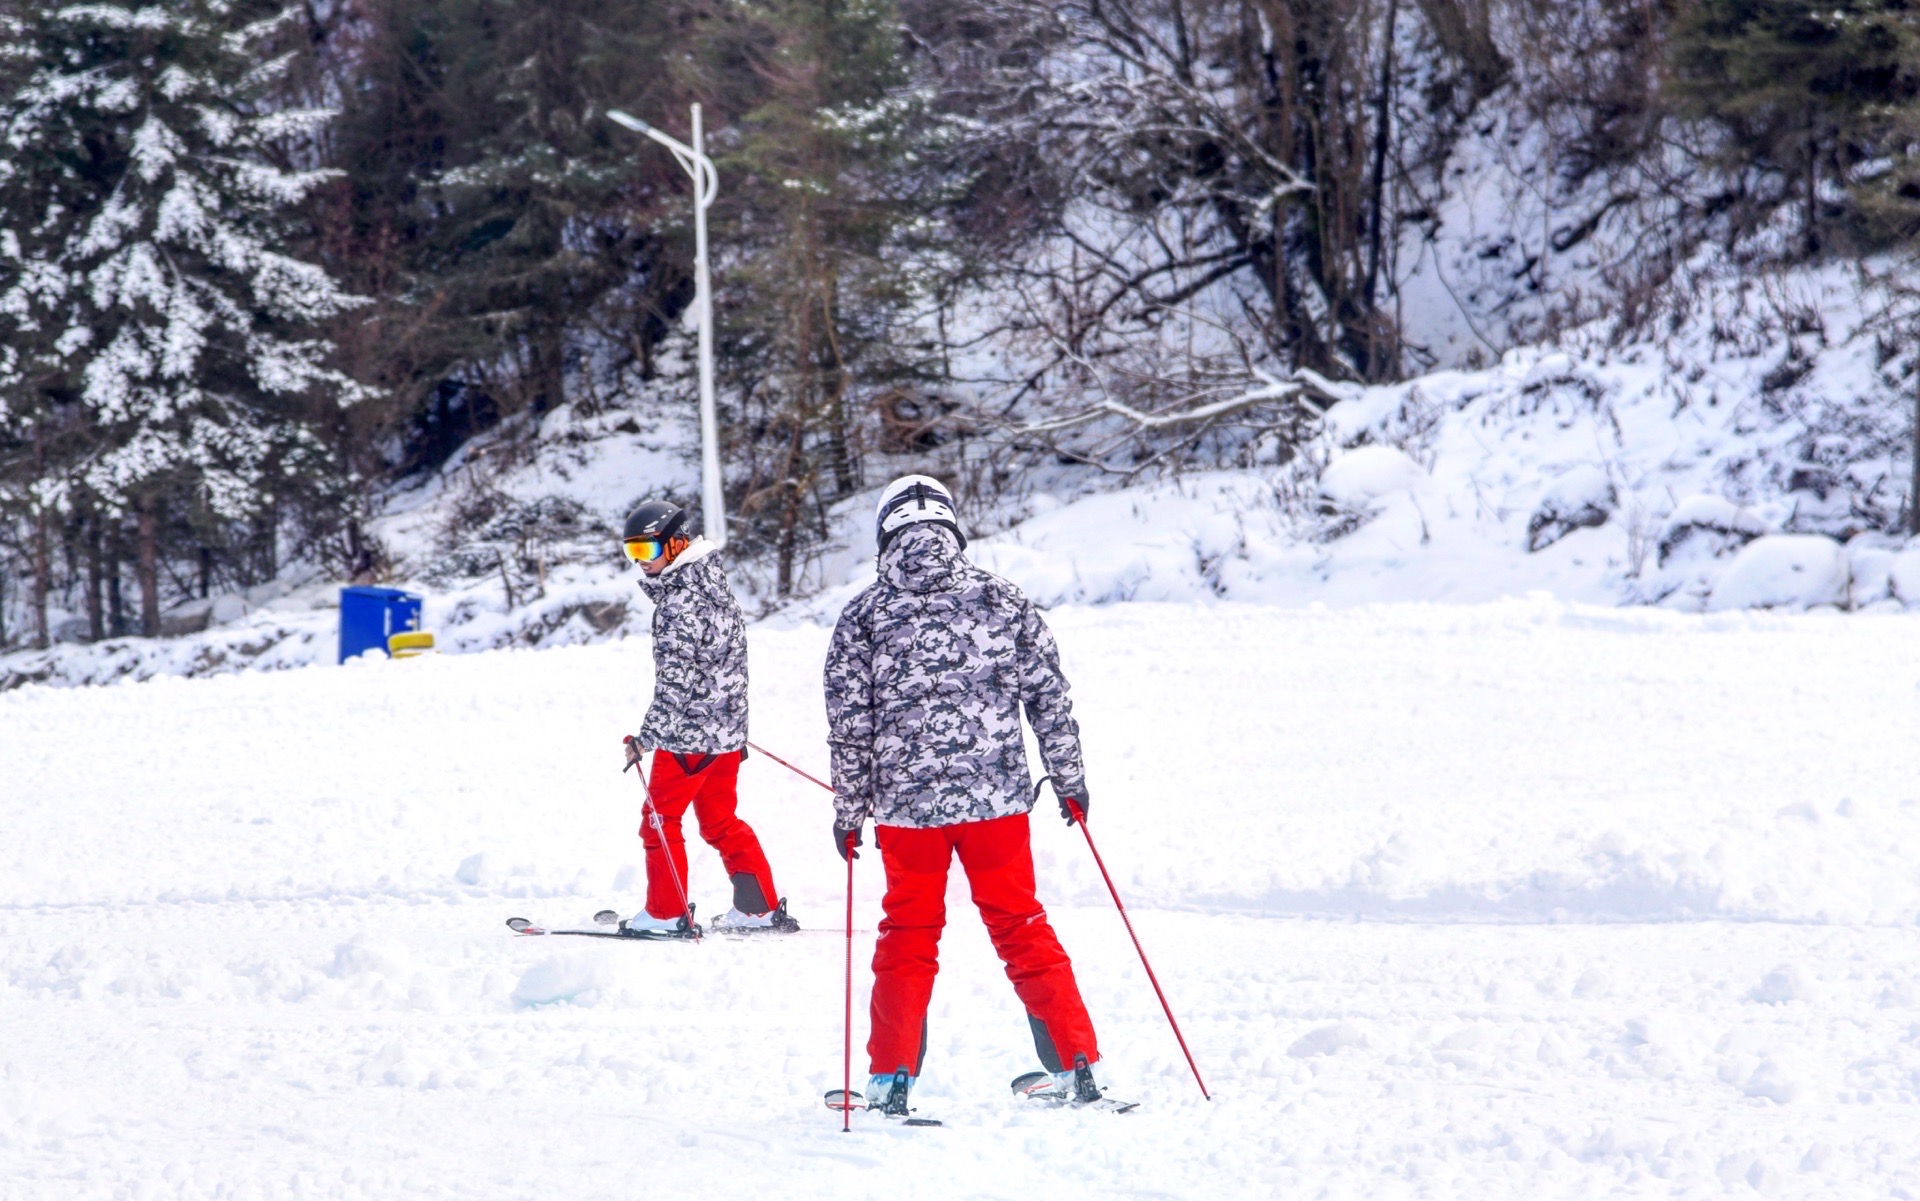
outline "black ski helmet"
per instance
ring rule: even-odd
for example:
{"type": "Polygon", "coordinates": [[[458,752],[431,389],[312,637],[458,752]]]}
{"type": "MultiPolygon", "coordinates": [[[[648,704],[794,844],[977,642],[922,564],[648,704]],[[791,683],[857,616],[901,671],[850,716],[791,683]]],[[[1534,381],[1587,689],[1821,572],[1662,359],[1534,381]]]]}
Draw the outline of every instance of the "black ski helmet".
{"type": "Polygon", "coordinates": [[[664,543],[676,537],[685,536],[688,518],[684,509],[664,499],[647,500],[630,513],[626,520],[622,540],[657,539],[664,543]]]}

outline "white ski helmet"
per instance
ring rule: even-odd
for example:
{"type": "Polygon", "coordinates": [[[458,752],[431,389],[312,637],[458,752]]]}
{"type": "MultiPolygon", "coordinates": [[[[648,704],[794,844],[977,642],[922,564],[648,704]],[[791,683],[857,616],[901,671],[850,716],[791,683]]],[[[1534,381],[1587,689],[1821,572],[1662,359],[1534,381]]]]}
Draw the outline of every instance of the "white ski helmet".
{"type": "Polygon", "coordinates": [[[896,479],[882,491],[876,510],[876,531],[879,550],[884,553],[891,540],[901,529],[916,523],[929,522],[945,526],[956,535],[963,550],[968,543],[960,525],[951,494],[939,481],[924,475],[908,475],[896,479]]]}

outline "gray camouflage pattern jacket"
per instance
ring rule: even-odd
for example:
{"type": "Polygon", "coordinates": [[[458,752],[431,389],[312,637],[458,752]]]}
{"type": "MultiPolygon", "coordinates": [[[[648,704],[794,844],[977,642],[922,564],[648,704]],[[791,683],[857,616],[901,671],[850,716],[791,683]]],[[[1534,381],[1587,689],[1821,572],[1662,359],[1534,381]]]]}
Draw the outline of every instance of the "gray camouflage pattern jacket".
{"type": "Polygon", "coordinates": [[[655,606],[651,625],[655,671],[654,693],[638,738],[645,746],[685,754],[713,754],[743,749],[748,733],[748,674],[744,619],[711,542],[699,537],[657,577],[641,576],[640,586],[655,606]]]}
{"type": "Polygon", "coordinates": [[[879,562],[879,579],[847,604],[831,638],[824,674],[836,815],[843,827],[870,815],[881,826],[935,827],[1026,813],[1034,801],[1021,729],[1022,710],[1035,733],[1047,772],[1061,795],[1086,795],[1082,751],[1055,640],[1036,607],[1016,586],[967,562],[950,531],[925,523],[900,532],[879,562]]]}

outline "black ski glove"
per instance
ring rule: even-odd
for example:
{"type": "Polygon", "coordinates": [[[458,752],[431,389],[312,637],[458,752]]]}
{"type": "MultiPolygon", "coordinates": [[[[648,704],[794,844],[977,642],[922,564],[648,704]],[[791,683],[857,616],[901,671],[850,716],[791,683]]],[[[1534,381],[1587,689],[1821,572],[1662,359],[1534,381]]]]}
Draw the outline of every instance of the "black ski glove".
{"type": "Polygon", "coordinates": [[[647,749],[638,736],[628,735],[623,740],[626,753],[625,764],[623,772],[643,764],[647,749]]]}
{"type": "Polygon", "coordinates": [[[861,825],[846,827],[840,825],[836,817],[833,828],[835,848],[843,860],[860,858],[859,853],[851,848],[864,845],[861,825]]]}
{"type": "Polygon", "coordinates": [[[1086,796],[1084,787],[1080,795],[1076,797],[1060,796],[1059,801],[1061,813],[1069,826],[1076,824],[1075,809],[1083,819],[1090,811],[1090,802],[1086,796]]]}

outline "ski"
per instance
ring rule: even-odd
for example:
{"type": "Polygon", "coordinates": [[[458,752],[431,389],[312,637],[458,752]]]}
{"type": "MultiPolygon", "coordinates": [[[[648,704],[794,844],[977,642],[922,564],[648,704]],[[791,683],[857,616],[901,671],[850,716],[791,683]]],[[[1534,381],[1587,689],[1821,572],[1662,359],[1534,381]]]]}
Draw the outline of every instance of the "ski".
{"type": "MultiPolygon", "coordinates": [[[[605,929],[544,928],[523,917],[513,917],[506,920],[507,927],[522,936],[573,936],[638,941],[694,942],[698,940],[702,932],[697,923],[686,931],[636,931],[623,928],[605,929]]],[[[603,925],[617,925],[618,917],[610,910],[595,915],[595,921],[603,925]]]]}
{"type": "MultiPolygon", "coordinates": [[[[842,1101],[847,1095],[846,1090],[834,1089],[828,1091],[824,1097],[826,1106],[831,1112],[840,1113],[847,1109],[859,1111],[868,1109],[862,1094],[854,1093],[850,1104],[842,1101]]],[[[891,1121],[910,1127],[943,1127],[943,1122],[937,1119],[909,1116],[884,1115],[891,1121]]]]}
{"type": "Polygon", "coordinates": [[[748,939],[771,935],[807,935],[839,937],[841,932],[833,930],[803,930],[797,920],[786,914],[783,900],[771,926],[728,926],[722,917],[703,927],[696,924],[694,934],[675,932],[637,932],[620,929],[621,918],[617,910],[605,909],[597,912],[592,919],[598,926],[613,927],[609,929],[543,928],[525,917],[509,918],[506,923],[514,932],[528,936],[564,936],[614,938],[632,941],[697,941],[699,937],[709,933],[723,934],[733,939],[748,939]]]}
{"type": "Polygon", "coordinates": [[[1078,1101],[1067,1091],[1060,1087],[1053,1074],[1045,1071],[1031,1071],[1016,1077],[1010,1086],[1014,1096],[1050,1107],[1081,1109],[1115,1113],[1128,1113],[1138,1108],[1138,1102],[1124,1102],[1105,1096],[1093,1101],[1078,1101]]]}

